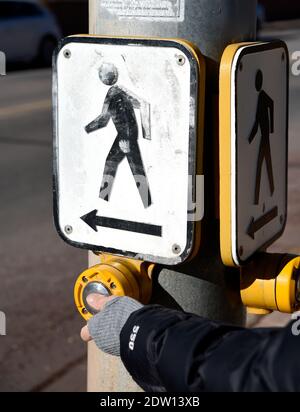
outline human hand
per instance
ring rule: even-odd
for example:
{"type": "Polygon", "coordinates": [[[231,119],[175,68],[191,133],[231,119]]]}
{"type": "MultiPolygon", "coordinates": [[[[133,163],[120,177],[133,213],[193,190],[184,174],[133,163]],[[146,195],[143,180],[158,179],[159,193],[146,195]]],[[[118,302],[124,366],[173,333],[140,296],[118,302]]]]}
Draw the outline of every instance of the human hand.
{"type": "Polygon", "coordinates": [[[100,350],[112,355],[120,356],[120,334],[125,324],[132,313],[142,308],[144,306],[133,299],[126,297],[121,297],[113,296],[107,297],[96,294],[92,294],[87,297],[87,303],[99,312],[88,321],[88,325],[81,329],[81,338],[86,342],[87,342],[93,339],[100,350]]]}
{"type": "MultiPolygon", "coordinates": [[[[89,306],[90,306],[99,312],[104,309],[104,308],[106,304],[107,303],[114,298],[114,296],[110,296],[108,297],[103,295],[97,294],[90,294],[87,298],[87,302],[89,306]]],[[[92,338],[89,332],[88,326],[86,324],[81,330],[81,331],[80,335],[83,341],[88,342],[92,340],[92,338]]]]}

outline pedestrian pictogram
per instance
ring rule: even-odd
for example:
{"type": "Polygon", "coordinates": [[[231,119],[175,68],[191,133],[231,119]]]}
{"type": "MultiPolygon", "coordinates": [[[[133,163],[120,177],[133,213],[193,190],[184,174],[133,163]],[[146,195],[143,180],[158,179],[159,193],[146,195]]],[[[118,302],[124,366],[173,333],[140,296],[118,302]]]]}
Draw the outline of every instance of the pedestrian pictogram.
{"type": "MultiPolygon", "coordinates": [[[[135,113],[135,109],[141,109],[142,102],[130,92],[116,85],[119,76],[117,67],[112,64],[103,63],[99,70],[99,77],[104,85],[111,86],[106,96],[101,114],[93,121],[87,125],[85,129],[88,134],[107,126],[111,118],[117,130],[117,135],[106,159],[99,197],[105,200],[109,201],[113,183],[119,165],[125,157],[127,158],[138,189],[145,208],[150,206],[152,202],[149,185],[138,142],[138,125],[135,113]],[[143,178],[141,183],[141,177],[143,178]]],[[[143,137],[147,139],[144,123],[142,118],[142,129],[143,137]]]]}
{"type": "Polygon", "coordinates": [[[220,192],[221,214],[221,249],[223,262],[230,266],[243,264],[257,251],[266,247],[275,241],[282,233],[285,226],[287,211],[287,154],[288,110],[288,53],[284,42],[272,42],[270,43],[247,43],[228,46],[224,53],[221,65],[220,94],[220,170],[221,188],[220,192]]]}
{"type": "Polygon", "coordinates": [[[271,195],[273,195],[275,189],[274,184],[273,169],[270,142],[270,134],[274,134],[274,103],[270,96],[262,89],[263,85],[263,74],[261,70],[257,70],[256,79],[255,83],[256,89],[259,94],[256,115],[255,122],[249,138],[250,145],[257,135],[260,128],[261,137],[257,167],[256,181],[255,186],[255,197],[254,204],[259,205],[259,200],[263,163],[265,160],[266,164],[268,177],[271,195]]]}
{"type": "Polygon", "coordinates": [[[165,40],[113,39],[97,37],[71,37],[63,41],[55,59],[54,75],[55,161],[55,220],[59,232],[65,240],[75,246],[171,265],[182,263],[199,247],[199,222],[203,216],[202,135],[203,131],[204,61],[199,52],[184,42],[165,40]]]}

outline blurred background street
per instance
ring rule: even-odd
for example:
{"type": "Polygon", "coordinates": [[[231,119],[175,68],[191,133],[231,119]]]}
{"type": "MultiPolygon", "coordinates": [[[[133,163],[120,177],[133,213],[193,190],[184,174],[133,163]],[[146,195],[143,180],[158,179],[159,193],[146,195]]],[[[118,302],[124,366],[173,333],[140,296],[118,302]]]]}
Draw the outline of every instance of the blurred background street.
{"type": "MultiPolygon", "coordinates": [[[[1,273],[0,308],[7,316],[7,337],[0,336],[0,391],[86,391],[86,348],[79,338],[79,332],[83,322],[77,312],[73,302],[73,286],[78,274],[87,267],[87,252],[67,246],[58,236],[55,230],[52,217],[52,140],[51,101],[51,71],[46,62],[13,62],[8,66],[9,70],[6,76],[0,76],[0,189],[1,197],[0,220],[0,251],[1,273]]],[[[299,141],[300,119],[300,76],[291,75],[290,96],[289,205],[289,215],[287,228],[283,236],[270,250],[300,253],[299,223],[300,219],[300,145],[299,141]]],[[[300,20],[277,22],[266,22],[266,10],[260,10],[261,38],[280,38],[286,41],[291,54],[300,49],[300,20]]],[[[282,325],[289,321],[290,316],[275,313],[254,322],[259,325],[282,325]]],[[[81,15],[77,28],[69,23],[75,19],[68,19],[68,24],[60,28],[61,35],[73,32],[87,31],[87,13],[81,15]]],[[[56,5],[57,19],[65,19],[66,10],[56,5]]],[[[49,3],[54,10],[54,2],[49,3]]]]}
{"type": "Polygon", "coordinates": [[[75,309],[72,296],[76,275],[86,267],[87,253],[69,247],[57,236],[52,219],[52,136],[51,113],[51,70],[47,69],[12,73],[0,78],[0,108],[1,181],[0,185],[2,205],[0,209],[1,245],[0,253],[1,271],[0,309],[7,314],[7,336],[0,341],[0,361],[1,367],[0,390],[17,390],[54,389],[53,384],[62,379],[62,383],[58,387],[74,390],[85,390],[85,346],[80,340],[78,334],[83,323],[75,309]],[[73,374],[69,387],[65,381],[69,372],[73,374]]]}

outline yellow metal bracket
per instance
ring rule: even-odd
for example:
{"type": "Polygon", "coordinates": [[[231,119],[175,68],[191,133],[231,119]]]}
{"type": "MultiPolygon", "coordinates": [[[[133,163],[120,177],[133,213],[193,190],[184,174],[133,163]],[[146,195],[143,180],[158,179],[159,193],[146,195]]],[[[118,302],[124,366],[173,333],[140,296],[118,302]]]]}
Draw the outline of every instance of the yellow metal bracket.
{"type": "Polygon", "coordinates": [[[300,309],[300,256],[276,254],[260,253],[254,261],[241,269],[241,297],[244,305],[248,307],[250,313],[264,314],[274,310],[286,313],[292,313],[300,309]]]}

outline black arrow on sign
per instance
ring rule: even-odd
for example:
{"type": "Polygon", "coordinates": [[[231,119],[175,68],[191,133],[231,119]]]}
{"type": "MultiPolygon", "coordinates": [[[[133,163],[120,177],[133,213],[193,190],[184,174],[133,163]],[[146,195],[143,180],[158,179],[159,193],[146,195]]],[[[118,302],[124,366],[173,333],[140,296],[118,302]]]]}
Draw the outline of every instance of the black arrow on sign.
{"type": "Polygon", "coordinates": [[[104,227],[119,230],[150,235],[160,237],[162,237],[162,227],[154,225],[123,220],[105,217],[97,216],[98,210],[93,210],[93,211],[81,217],[82,220],[95,231],[98,232],[97,227],[104,227]]]}
{"type": "Polygon", "coordinates": [[[255,234],[278,216],[278,207],[275,207],[258,219],[256,221],[253,217],[247,231],[247,234],[253,239],[255,239],[255,234]]]}

